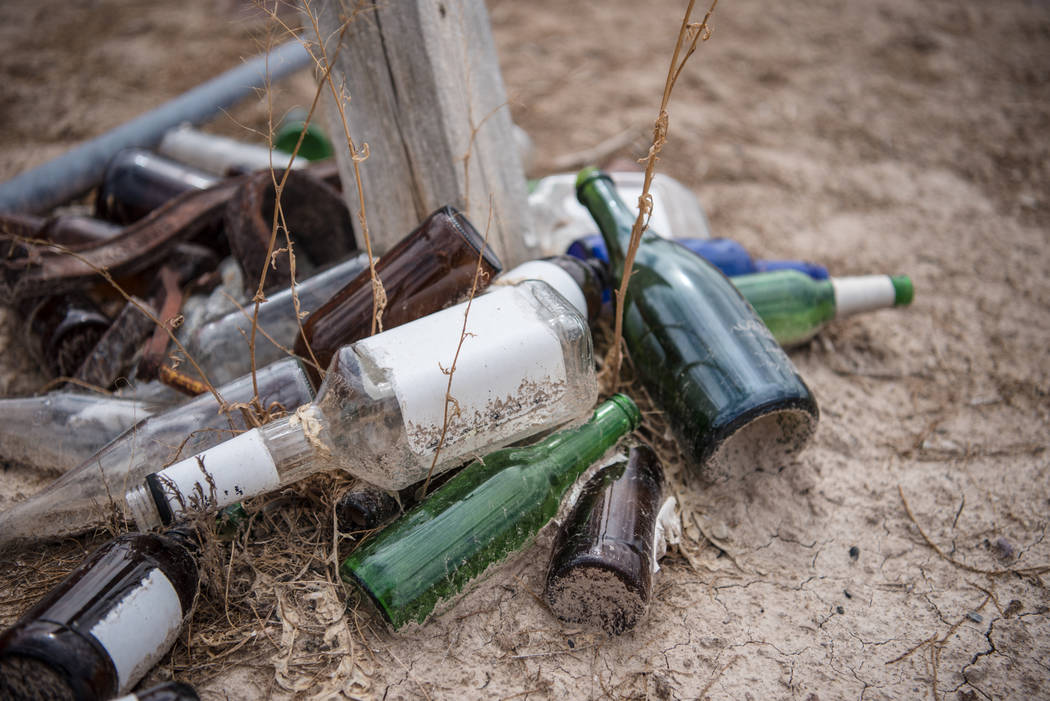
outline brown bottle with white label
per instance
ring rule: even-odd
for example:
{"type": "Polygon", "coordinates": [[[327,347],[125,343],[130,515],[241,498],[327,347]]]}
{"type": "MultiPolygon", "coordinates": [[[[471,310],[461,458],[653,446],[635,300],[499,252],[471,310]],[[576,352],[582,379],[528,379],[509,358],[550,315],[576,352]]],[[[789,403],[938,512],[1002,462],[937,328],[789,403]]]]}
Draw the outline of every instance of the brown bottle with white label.
{"type": "Polygon", "coordinates": [[[172,529],[163,534],[130,533],[111,540],[94,553],[0,637],[0,698],[13,700],[52,698],[84,700],[107,699],[129,691],[170,649],[192,609],[198,587],[199,575],[195,555],[199,546],[191,530],[172,529]]]}

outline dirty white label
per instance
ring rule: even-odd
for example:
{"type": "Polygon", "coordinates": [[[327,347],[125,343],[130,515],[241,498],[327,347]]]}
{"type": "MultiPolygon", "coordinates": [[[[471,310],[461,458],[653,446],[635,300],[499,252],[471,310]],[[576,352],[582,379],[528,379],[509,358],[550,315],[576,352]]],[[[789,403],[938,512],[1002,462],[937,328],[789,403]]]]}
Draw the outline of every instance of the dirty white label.
{"type": "Polygon", "coordinates": [[[173,514],[179,514],[191,509],[203,509],[226,506],[246,498],[267,492],[280,486],[280,479],[273,459],[265,445],[258,429],[252,429],[197,455],[174,464],[157,474],[173,514]]]}
{"type": "Polygon", "coordinates": [[[547,261],[536,260],[524,263],[501,275],[499,280],[514,283],[526,279],[534,279],[544,281],[557,291],[578,310],[583,317],[587,317],[588,311],[583,291],[569,273],[558,266],[547,261]]]}
{"type": "Polygon", "coordinates": [[[831,279],[835,295],[836,317],[842,317],[861,312],[894,306],[896,293],[890,277],[885,275],[871,275],[869,276],[856,276],[831,279]]]}
{"type": "Polygon", "coordinates": [[[91,628],[90,633],[104,648],[112,660],[118,676],[119,691],[125,691],[141,678],[170,648],[179,632],[184,614],[177,591],[160,569],[152,569],[149,574],[100,620],[91,628]]]}
{"type": "MultiPolygon", "coordinates": [[[[489,446],[502,436],[511,436],[527,424],[544,423],[566,390],[566,373],[562,345],[550,322],[526,298],[533,293],[526,287],[506,287],[475,298],[470,308],[465,337],[457,359],[451,388],[450,421],[442,449],[462,456],[489,446]]],[[[431,455],[441,440],[449,375],[463,330],[464,303],[356,343],[355,350],[389,371],[404,421],[409,449],[419,456],[431,455]]]]}

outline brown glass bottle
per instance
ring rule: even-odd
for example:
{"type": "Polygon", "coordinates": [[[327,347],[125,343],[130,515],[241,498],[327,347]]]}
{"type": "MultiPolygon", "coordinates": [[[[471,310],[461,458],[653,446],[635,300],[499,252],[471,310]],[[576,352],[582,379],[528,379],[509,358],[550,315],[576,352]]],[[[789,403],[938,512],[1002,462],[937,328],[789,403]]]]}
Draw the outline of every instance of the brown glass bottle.
{"type": "Polygon", "coordinates": [[[590,624],[612,634],[619,634],[632,628],[646,611],[650,600],[655,530],[662,497],[663,473],[659,460],[650,448],[642,446],[631,449],[628,461],[611,464],[597,472],[587,483],[556,538],[548,571],[545,598],[552,611],[564,622],[590,624]]]}
{"type": "Polygon", "coordinates": [[[206,189],[219,182],[219,177],[162,157],[144,149],[125,149],[116,154],[107,167],[97,194],[95,209],[98,217],[120,224],[130,224],[142,218],[171,199],[187,191],[206,189]]]}
{"type": "Polygon", "coordinates": [[[110,321],[89,297],[77,292],[50,296],[31,301],[23,309],[31,351],[42,367],[55,376],[64,377],[73,376],[110,325],[110,321]]]}
{"type": "MultiPolygon", "coordinates": [[[[375,269],[383,285],[387,300],[382,316],[382,329],[389,329],[440,310],[456,302],[471,289],[480,253],[482,274],[479,279],[479,290],[503,269],[494,251],[485,245],[484,239],[462,213],[448,205],[433,213],[418,227],[379,259],[375,269]]],[[[294,349],[301,357],[312,360],[307,343],[321,367],[327,368],[335,352],[343,346],[372,335],[373,295],[370,272],[366,269],[308,317],[294,349]]]]}
{"type": "Polygon", "coordinates": [[[104,544],[0,637],[0,699],[70,698],[80,700],[109,699],[130,689],[169,649],[194,604],[198,583],[198,570],[195,558],[196,542],[188,531],[173,529],[164,534],[126,534],[104,544]]]}

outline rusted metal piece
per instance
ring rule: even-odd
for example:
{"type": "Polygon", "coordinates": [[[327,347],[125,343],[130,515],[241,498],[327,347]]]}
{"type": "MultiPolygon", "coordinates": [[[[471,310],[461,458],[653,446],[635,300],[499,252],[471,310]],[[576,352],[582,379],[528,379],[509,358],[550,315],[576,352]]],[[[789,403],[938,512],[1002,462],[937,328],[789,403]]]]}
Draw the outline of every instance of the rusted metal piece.
{"type": "Polygon", "coordinates": [[[5,230],[0,236],[0,301],[11,304],[23,299],[92,286],[98,281],[99,271],[106,271],[115,278],[141,272],[163,260],[178,242],[190,239],[207,227],[217,225],[231,196],[244,181],[241,177],[221,183],[207,190],[188,192],[177,197],[103,243],[81,249],[71,256],[69,251],[42,244],[27,242],[24,237],[5,230]]]}
{"type": "Polygon", "coordinates": [[[154,323],[141,309],[146,309],[155,316],[155,312],[148,302],[133,296],[117,316],[76,372],[75,377],[83,382],[100,387],[110,387],[124,374],[130,365],[142,342],[154,327],[154,323]]]}
{"type": "MultiPolygon", "coordinates": [[[[290,171],[281,195],[282,212],[295,248],[297,273],[301,275],[309,274],[311,269],[348,257],[356,249],[350,213],[338,191],[316,177],[304,171],[290,171]]],[[[270,265],[265,286],[267,291],[286,286],[291,282],[287,245],[283,232],[279,230],[271,261],[266,259],[273,228],[275,193],[274,180],[280,181],[283,171],[268,172],[264,171],[246,176],[243,184],[229,202],[225,214],[225,231],[233,254],[241,264],[249,291],[255,289],[264,265],[270,265]]]]}

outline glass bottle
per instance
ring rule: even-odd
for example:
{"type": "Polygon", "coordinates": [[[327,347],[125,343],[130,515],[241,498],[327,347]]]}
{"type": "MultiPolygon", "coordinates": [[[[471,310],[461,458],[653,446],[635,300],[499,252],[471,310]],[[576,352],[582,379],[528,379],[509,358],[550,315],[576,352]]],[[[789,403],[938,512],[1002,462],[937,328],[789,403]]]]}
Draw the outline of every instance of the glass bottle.
{"type": "MultiPolygon", "coordinates": [[[[248,350],[255,305],[248,303],[242,307],[199,327],[183,340],[188,353],[200,366],[213,384],[229,382],[251,371],[251,358],[248,350]]],[[[259,305],[258,328],[255,338],[255,361],[258,368],[287,356],[300,334],[300,325],[291,288],[286,288],[269,296],[259,305]]],[[[298,297],[300,313],[305,313],[321,308],[330,297],[368,268],[367,254],[358,254],[321,272],[314,274],[296,285],[294,295],[298,297]]],[[[183,365],[182,370],[196,377],[197,373],[191,366],[183,365]]],[[[308,360],[309,355],[301,355],[308,360]]]]}
{"type": "Polygon", "coordinates": [[[450,600],[488,569],[528,546],[538,531],[557,514],[562,497],[578,476],[610,449],[620,438],[635,428],[641,419],[637,408],[626,395],[616,395],[596,408],[589,423],[554,434],[531,446],[504,448],[473,462],[401,518],[359,547],[340,567],[343,578],[362,589],[395,629],[413,621],[421,623],[443,602],[450,600]]]}
{"type": "Polygon", "coordinates": [[[0,699],[70,698],[83,699],[109,699],[132,688],[170,649],[194,605],[199,579],[194,536],[177,528],[165,534],[132,533],[115,538],[99,548],[0,637],[0,699]]]}
{"type": "Polygon", "coordinates": [[[112,701],[199,701],[199,697],[195,690],[187,684],[173,681],[168,681],[144,690],[128,694],[112,701]]]}
{"type": "MultiPolygon", "coordinates": [[[[116,438],[97,453],[68,472],[40,492],[0,513],[0,546],[80,533],[104,523],[115,513],[119,516],[123,510],[122,496],[130,486],[141,483],[146,474],[182,455],[190,455],[220,443],[248,427],[244,414],[237,410],[222,413],[213,395],[209,393],[143,420],[116,438]]],[[[298,359],[287,358],[257,371],[258,386],[263,405],[269,410],[291,411],[313,399],[313,388],[298,359]]],[[[224,401],[231,404],[252,402],[254,386],[250,375],[217,388],[224,401]]]]}
{"type": "MultiPolygon", "coordinates": [[[[666,414],[689,466],[706,480],[725,479],[742,469],[774,468],[804,447],[818,422],[817,403],[781,347],[745,300],[720,271],[679,244],[646,231],[639,246],[626,294],[622,334],[637,374],[666,414]]],[[[608,176],[594,168],[582,170],[578,178],[578,197],[594,216],[609,251],[614,286],[621,278],[635,215],[622,201],[608,176]]]]}
{"type": "Polygon", "coordinates": [[[31,353],[43,368],[56,377],[72,377],[110,325],[110,321],[90,298],[78,291],[40,298],[31,302],[23,309],[27,336],[30,340],[31,353]]]}
{"type": "MultiPolygon", "coordinates": [[[[731,277],[761,272],[790,269],[800,271],[815,279],[826,280],[829,276],[827,268],[819,264],[798,260],[783,260],[755,259],[738,243],[730,239],[722,238],[675,238],[676,241],[714,265],[726,275],[731,277]]],[[[600,234],[592,234],[573,241],[567,250],[567,254],[583,259],[592,258],[608,263],[608,254],[603,240],[600,234]]]]}
{"type": "Polygon", "coordinates": [[[218,183],[220,178],[210,173],[178,163],[143,149],[134,148],[119,151],[108,164],[97,192],[95,206],[96,217],[120,224],[130,224],[144,217],[154,210],[175,197],[187,191],[206,189],[218,183]]]}
{"type": "MultiPolygon", "coordinates": [[[[529,196],[529,208],[539,249],[546,255],[563,254],[574,240],[594,232],[594,221],[583,206],[576,199],[575,176],[569,172],[547,176],[532,183],[529,196]]],[[[672,177],[659,173],[654,177],[650,191],[653,202],[651,222],[653,230],[664,236],[706,238],[711,236],[706,216],[695,194],[672,177]]],[[[622,199],[630,205],[633,215],[637,214],[635,207],[643,186],[644,172],[617,171],[609,174],[622,199]]]]}
{"type": "Polygon", "coordinates": [[[318,161],[330,158],[334,152],[331,144],[323,130],[318,126],[316,117],[306,124],[307,111],[302,109],[292,109],[281,122],[276,131],[273,141],[274,148],[286,153],[291,154],[299,142],[300,134],[305,131],[299,150],[298,155],[310,161],[318,161]]]}
{"type": "Polygon", "coordinates": [[[735,277],[732,282],[752,305],[778,341],[784,346],[795,345],[810,339],[830,320],[868,311],[910,304],[915,293],[909,276],[876,275],[837,277],[819,281],[794,270],[782,270],[735,277]]]}
{"type": "MultiPolygon", "coordinates": [[[[288,168],[291,155],[277,150],[272,151],[264,145],[254,144],[200,131],[188,125],[183,125],[166,133],[157,148],[159,153],[181,163],[221,176],[230,176],[263,170],[288,168]]],[[[302,168],[309,164],[305,158],[297,158],[291,168],[302,168]]]]}
{"type": "Polygon", "coordinates": [[[272,490],[316,472],[338,468],[387,491],[398,490],[461,463],[470,456],[535,435],[580,417],[593,406],[597,393],[591,337],[585,320],[563,297],[543,281],[525,280],[344,347],[335,356],[314,402],[299,409],[294,415],[269,423],[147,477],[145,485],[136,487],[126,496],[130,509],[142,530],[170,521],[189,510],[217,507],[272,490]],[[455,367],[450,390],[447,372],[455,367]],[[469,303],[469,316],[464,329],[464,314],[469,303]]]}
{"type": "Polygon", "coordinates": [[[160,406],[154,403],[95,394],[58,391],[38,396],[0,399],[0,459],[15,462],[41,470],[64,472],[89,458],[107,443],[131,426],[155,413],[160,406]]]}
{"type": "Polygon", "coordinates": [[[655,541],[658,519],[661,509],[664,478],[661,464],[654,452],[645,445],[631,448],[628,458],[604,467],[588,480],[556,536],[548,569],[544,598],[553,613],[564,622],[591,625],[615,636],[633,628],[648,609],[655,561],[655,541]]]}
{"type": "MultiPolygon", "coordinates": [[[[387,303],[382,315],[382,330],[390,329],[453,304],[471,291],[480,254],[482,273],[478,280],[479,290],[503,269],[499,259],[466,217],[454,207],[445,206],[431,214],[414,230],[378,259],[376,270],[386,294],[387,303]]],[[[335,353],[344,346],[372,334],[373,294],[370,271],[364,270],[307,318],[295,345],[295,352],[303,358],[315,357],[322,368],[327,367],[335,353]]]]}

